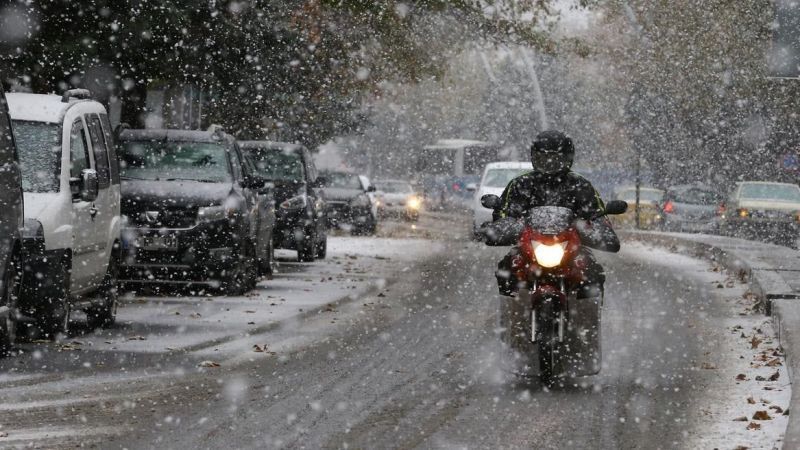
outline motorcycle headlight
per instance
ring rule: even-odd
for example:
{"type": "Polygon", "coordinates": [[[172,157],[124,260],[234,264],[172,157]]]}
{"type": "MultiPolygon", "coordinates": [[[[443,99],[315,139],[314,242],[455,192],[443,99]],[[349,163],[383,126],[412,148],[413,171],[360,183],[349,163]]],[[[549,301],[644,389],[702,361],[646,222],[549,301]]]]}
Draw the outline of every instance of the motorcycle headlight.
{"type": "Polygon", "coordinates": [[[545,268],[551,268],[556,267],[561,264],[568,242],[557,243],[552,245],[546,245],[533,240],[532,244],[534,255],[538,264],[545,268]]]}
{"type": "Polygon", "coordinates": [[[370,201],[369,197],[365,194],[361,194],[355,198],[351,201],[350,205],[354,207],[369,207],[370,205],[370,201]]]}
{"type": "Polygon", "coordinates": [[[412,196],[407,199],[407,206],[412,209],[419,209],[421,206],[421,202],[419,198],[415,196],[412,196]]]}
{"type": "Polygon", "coordinates": [[[239,211],[234,207],[223,205],[217,205],[219,206],[202,207],[198,209],[198,221],[212,221],[226,219],[234,219],[239,211]]]}
{"type": "Polygon", "coordinates": [[[307,205],[307,196],[303,194],[290,198],[286,200],[280,204],[280,208],[288,210],[293,210],[305,208],[307,205]]]}

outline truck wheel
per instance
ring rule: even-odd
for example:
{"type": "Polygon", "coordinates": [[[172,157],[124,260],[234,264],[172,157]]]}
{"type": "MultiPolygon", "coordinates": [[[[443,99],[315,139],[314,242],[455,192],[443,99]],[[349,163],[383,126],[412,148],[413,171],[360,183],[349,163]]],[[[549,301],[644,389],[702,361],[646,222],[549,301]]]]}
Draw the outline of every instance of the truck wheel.
{"type": "Polygon", "coordinates": [[[58,272],[52,278],[51,282],[43,284],[34,290],[37,300],[42,303],[36,307],[35,320],[39,329],[44,336],[54,340],[58,334],[68,334],[71,316],[71,306],[69,301],[70,291],[70,268],[66,266],[69,262],[65,261],[58,272]],[[39,295],[40,291],[45,295],[39,295]]]}
{"type": "Polygon", "coordinates": [[[110,259],[108,268],[101,287],[98,294],[97,304],[86,311],[88,324],[90,328],[94,329],[99,328],[106,328],[112,326],[115,322],[118,298],[119,257],[116,249],[119,245],[115,245],[115,251],[110,259]]]}
{"type": "Polygon", "coordinates": [[[3,284],[4,290],[2,299],[0,299],[0,306],[9,307],[5,315],[0,318],[0,357],[8,355],[13,349],[16,337],[16,330],[17,300],[21,292],[22,270],[22,263],[19,255],[14,255],[11,263],[6,270],[5,277],[3,284]]]}

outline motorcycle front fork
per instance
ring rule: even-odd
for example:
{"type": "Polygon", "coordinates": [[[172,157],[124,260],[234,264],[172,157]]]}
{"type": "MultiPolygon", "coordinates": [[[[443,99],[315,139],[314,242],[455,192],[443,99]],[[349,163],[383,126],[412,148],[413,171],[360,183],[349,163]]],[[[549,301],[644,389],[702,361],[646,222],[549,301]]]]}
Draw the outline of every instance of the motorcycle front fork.
{"type": "MultiPolygon", "coordinates": [[[[563,344],[566,324],[566,317],[563,308],[560,308],[558,315],[558,342],[563,344]]],[[[537,329],[536,326],[536,309],[534,306],[531,310],[531,342],[536,342],[537,329]]],[[[560,281],[560,287],[562,292],[566,292],[565,282],[562,278],[560,281]]],[[[538,286],[538,282],[534,280],[531,292],[536,292],[538,286]]]]}

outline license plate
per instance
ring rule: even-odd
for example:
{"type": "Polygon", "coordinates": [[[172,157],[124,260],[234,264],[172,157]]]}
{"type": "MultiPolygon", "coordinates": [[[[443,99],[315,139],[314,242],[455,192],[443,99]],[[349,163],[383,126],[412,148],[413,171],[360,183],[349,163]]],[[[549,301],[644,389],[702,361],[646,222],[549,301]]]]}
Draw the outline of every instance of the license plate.
{"type": "Polygon", "coordinates": [[[178,246],[177,237],[170,235],[164,236],[142,236],[137,239],[136,246],[145,250],[175,250],[178,246]]]}

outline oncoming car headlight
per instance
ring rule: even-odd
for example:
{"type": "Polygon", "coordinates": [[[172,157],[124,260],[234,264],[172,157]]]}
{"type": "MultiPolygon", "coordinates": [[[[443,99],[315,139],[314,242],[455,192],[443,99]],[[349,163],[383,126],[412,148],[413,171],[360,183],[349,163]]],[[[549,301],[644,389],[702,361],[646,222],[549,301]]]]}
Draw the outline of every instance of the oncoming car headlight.
{"type": "Polygon", "coordinates": [[[412,196],[408,198],[407,203],[406,203],[409,208],[414,209],[419,209],[421,206],[421,201],[418,197],[414,196],[412,196]]]}
{"type": "Polygon", "coordinates": [[[546,245],[533,240],[532,244],[534,255],[538,264],[545,268],[551,268],[556,267],[561,264],[568,244],[567,242],[563,242],[550,245],[546,245]]]}

